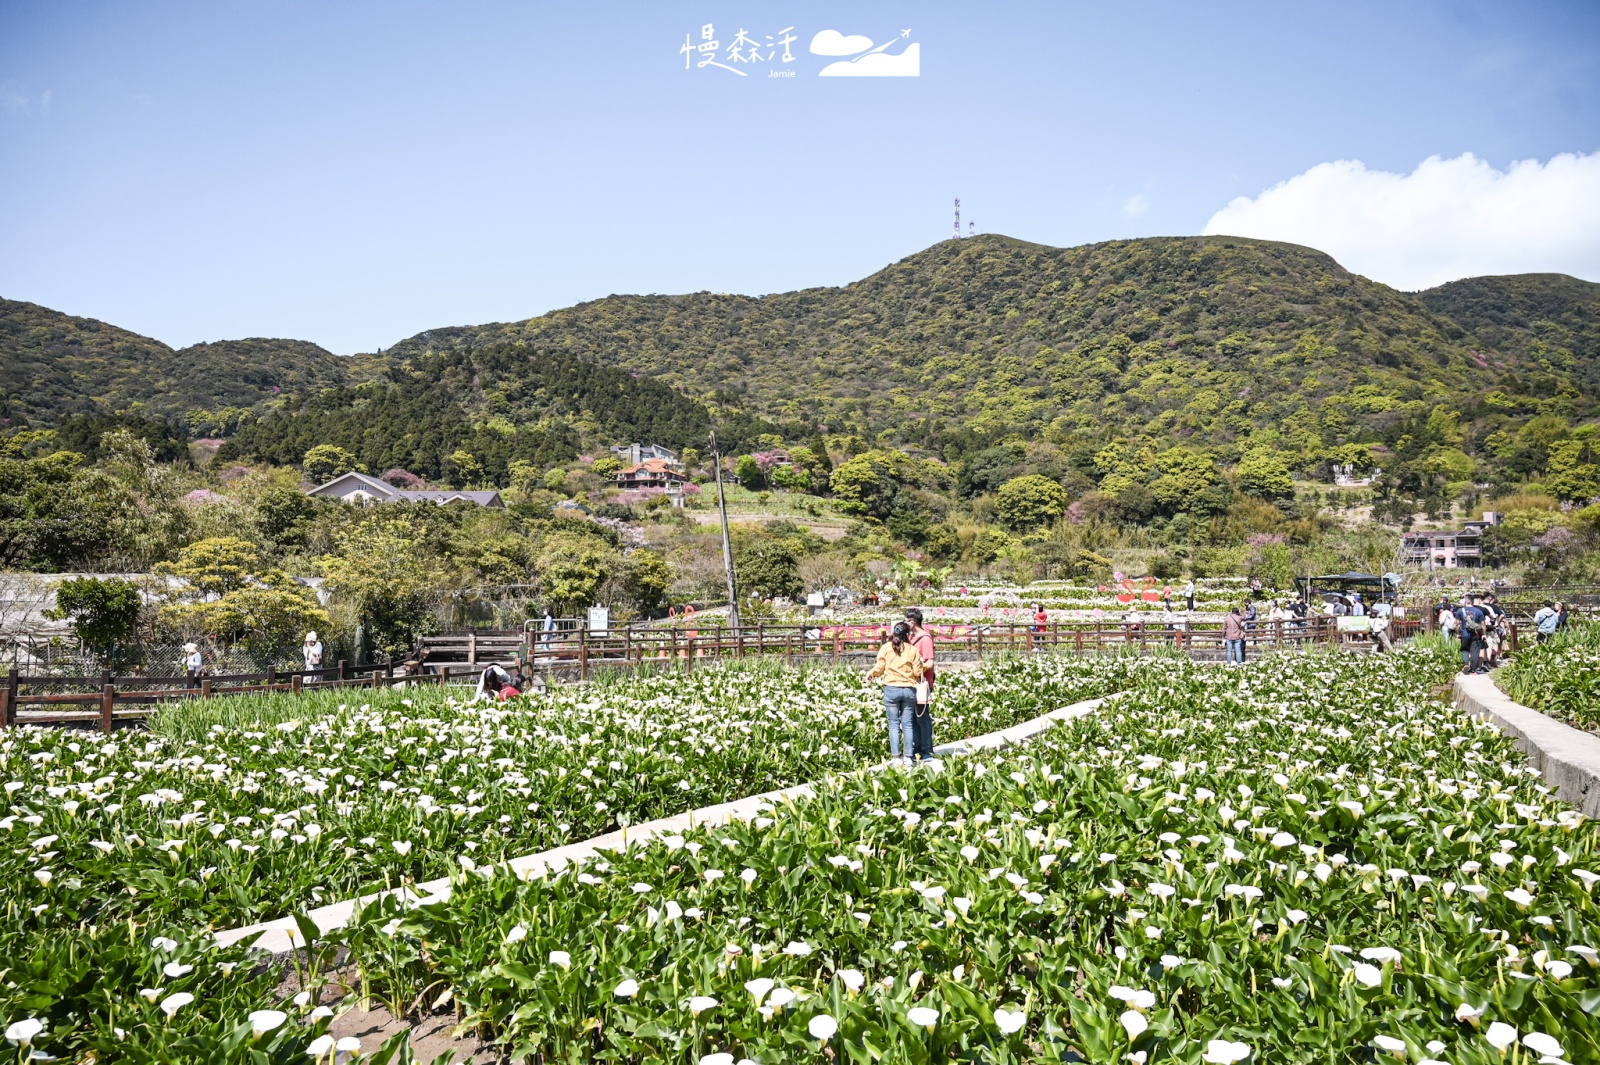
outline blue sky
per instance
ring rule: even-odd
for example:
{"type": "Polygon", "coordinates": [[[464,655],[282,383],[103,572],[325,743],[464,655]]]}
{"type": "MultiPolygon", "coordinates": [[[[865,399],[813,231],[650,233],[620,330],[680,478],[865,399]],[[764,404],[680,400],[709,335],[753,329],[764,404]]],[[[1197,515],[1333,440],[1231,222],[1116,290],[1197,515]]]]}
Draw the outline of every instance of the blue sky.
{"type": "Polygon", "coordinates": [[[514,319],[615,292],[772,291],[849,282],[949,235],[952,196],[980,229],[1053,245],[1205,230],[1209,223],[1264,235],[1312,234],[1350,266],[1392,283],[1432,283],[1448,273],[1557,268],[1600,280],[1600,222],[1587,202],[1600,161],[1600,6],[1592,3],[1140,3],[1130,4],[812,3],[790,0],[623,3],[163,3],[0,0],[0,294],[111,322],[177,344],[246,336],[303,337],[344,353],[384,346],[428,327],[514,319]],[[887,41],[909,28],[922,56],[917,78],[822,78],[806,43],[825,28],[887,41]],[[793,25],[795,63],[763,63],[742,78],[714,67],[684,70],[683,41],[710,22],[723,49],[741,27],[758,40],[793,25]],[[1427,221],[1340,243],[1396,188],[1437,209],[1392,208],[1427,221]],[[1499,218],[1502,236],[1441,260],[1433,244],[1460,239],[1463,215],[1499,218]],[[1576,154],[1561,174],[1525,171],[1513,196],[1508,166],[1576,154]],[[1476,157],[1444,175],[1451,195],[1435,194],[1419,163],[1476,157]],[[1521,214],[1533,200],[1555,219],[1531,236],[1521,214]],[[1315,170],[1337,160],[1361,160],[1365,172],[1315,170]],[[1384,239],[1424,264],[1404,267],[1384,239]]]}

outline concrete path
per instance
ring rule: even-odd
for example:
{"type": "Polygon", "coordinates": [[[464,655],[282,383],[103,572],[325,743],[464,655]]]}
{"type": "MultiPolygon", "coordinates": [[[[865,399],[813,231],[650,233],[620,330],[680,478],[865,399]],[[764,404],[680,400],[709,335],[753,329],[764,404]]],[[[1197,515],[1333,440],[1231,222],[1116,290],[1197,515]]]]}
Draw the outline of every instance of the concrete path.
{"type": "MultiPolygon", "coordinates": [[[[509,860],[506,865],[522,879],[546,875],[591,858],[603,851],[615,852],[656,837],[683,833],[697,828],[722,826],[735,819],[747,821],[776,807],[815,796],[817,783],[806,783],[631,826],[596,838],[509,860]]],[[[1091,713],[1104,699],[1091,699],[1067,706],[1009,728],[935,747],[937,758],[957,757],[1022,743],[1048,730],[1054,724],[1091,713]]],[[[389,894],[430,902],[448,898],[453,886],[449,877],[339,902],[308,911],[307,915],[323,933],[345,926],[360,908],[389,894]]],[[[248,940],[253,947],[276,954],[304,945],[292,916],[214,933],[217,943],[224,946],[248,940]]],[[[883,771],[890,763],[881,763],[845,776],[883,771]]],[[[936,769],[937,759],[927,766],[936,769]]]]}
{"type": "Polygon", "coordinates": [[[1487,718],[1512,737],[1560,798],[1591,818],[1600,818],[1600,737],[1574,728],[1515,702],[1495,685],[1491,675],[1460,675],[1454,681],[1454,701],[1456,706],[1476,716],[1487,718]]]}

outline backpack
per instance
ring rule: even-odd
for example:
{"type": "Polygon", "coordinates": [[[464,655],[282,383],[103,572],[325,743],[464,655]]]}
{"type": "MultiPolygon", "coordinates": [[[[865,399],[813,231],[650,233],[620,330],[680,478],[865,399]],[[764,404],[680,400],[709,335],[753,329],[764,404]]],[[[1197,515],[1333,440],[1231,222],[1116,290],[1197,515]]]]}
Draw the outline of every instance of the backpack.
{"type": "Polygon", "coordinates": [[[1447,632],[1454,632],[1459,626],[1459,620],[1453,612],[1447,609],[1441,609],[1439,613],[1439,624],[1442,629],[1447,632]]]}
{"type": "Polygon", "coordinates": [[[1467,632],[1477,635],[1482,635],[1486,632],[1487,628],[1482,611],[1474,614],[1471,610],[1463,611],[1463,621],[1467,632]]]}

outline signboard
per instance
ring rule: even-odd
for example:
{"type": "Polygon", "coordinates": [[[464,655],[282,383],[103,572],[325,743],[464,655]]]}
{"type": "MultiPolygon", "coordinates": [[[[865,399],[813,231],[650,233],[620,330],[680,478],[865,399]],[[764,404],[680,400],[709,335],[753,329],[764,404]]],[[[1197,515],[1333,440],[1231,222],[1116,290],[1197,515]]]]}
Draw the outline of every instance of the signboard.
{"type": "Polygon", "coordinates": [[[609,630],[609,608],[604,606],[593,606],[588,609],[587,616],[587,628],[591,634],[606,634],[609,630]]]}
{"type": "Polygon", "coordinates": [[[1372,619],[1367,616],[1341,616],[1336,618],[1337,630],[1342,633],[1365,633],[1370,632],[1372,619]]]}

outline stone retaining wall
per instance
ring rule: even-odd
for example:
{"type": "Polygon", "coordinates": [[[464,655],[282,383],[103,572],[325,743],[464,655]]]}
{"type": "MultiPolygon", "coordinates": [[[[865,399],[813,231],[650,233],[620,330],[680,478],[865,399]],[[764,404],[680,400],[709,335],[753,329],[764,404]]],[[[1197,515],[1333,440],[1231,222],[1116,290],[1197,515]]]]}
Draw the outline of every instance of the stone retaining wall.
{"type": "Polygon", "coordinates": [[[1487,718],[1512,737],[1560,798],[1591,818],[1600,819],[1600,737],[1571,727],[1515,702],[1498,689],[1489,675],[1462,675],[1454,681],[1454,702],[1457,707],[1477,716],[1487,718]]]}

